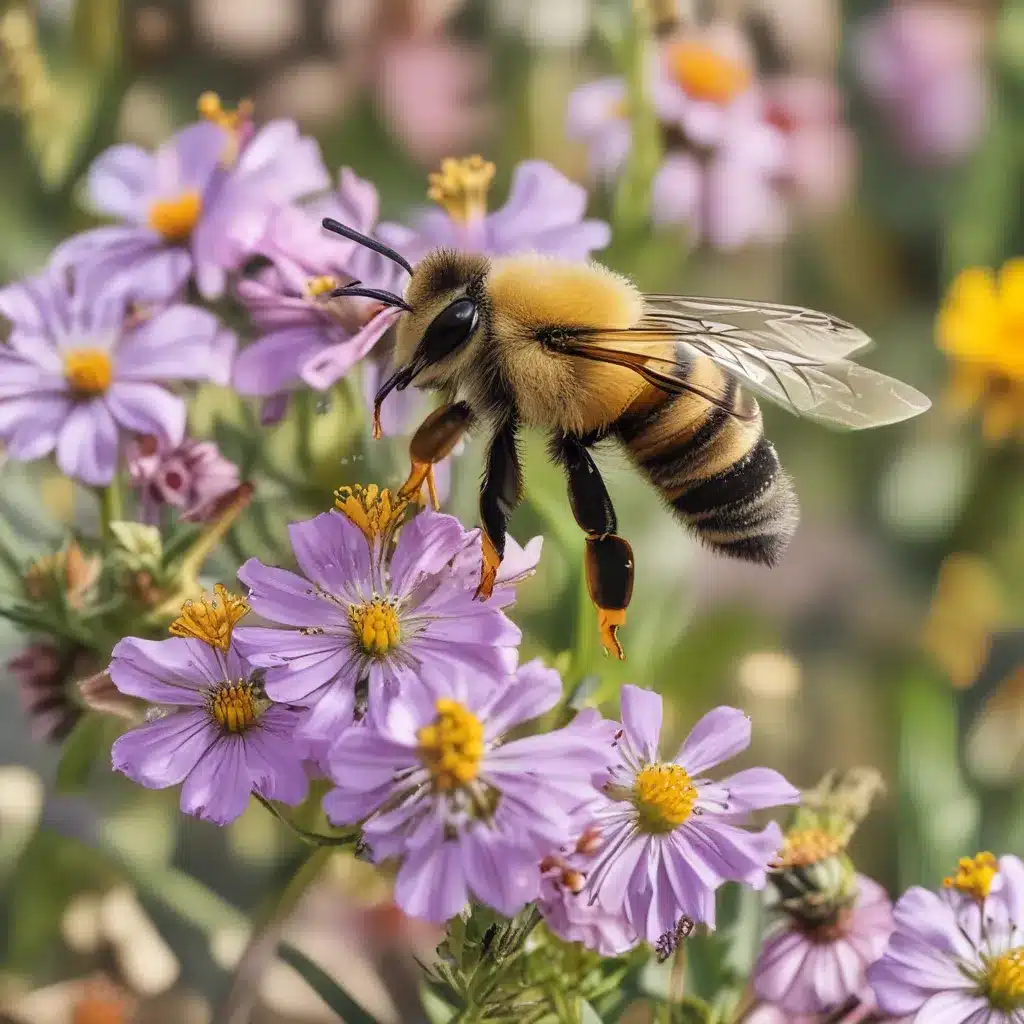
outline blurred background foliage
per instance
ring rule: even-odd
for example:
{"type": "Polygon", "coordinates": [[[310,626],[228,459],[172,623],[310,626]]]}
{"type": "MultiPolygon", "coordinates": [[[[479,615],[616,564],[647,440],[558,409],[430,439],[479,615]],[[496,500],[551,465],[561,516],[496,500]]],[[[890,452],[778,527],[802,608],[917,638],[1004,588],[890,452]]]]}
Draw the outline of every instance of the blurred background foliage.
{"type": "MultiPolygon", "coordinates": [[[[754,717],[751,763],[770,764],[805,786],[830,768],[873,763],[890,779],[889,795],[856,841],[858,867],[891,887],[937,882],[964,852],[1024,850],[1024,469],[1020,445],[987,443],[974,417],[957,417],[942,399],[949,370],[935,343],[935,315],[953,275],[971,265],[995,266],[1024,251],[1024,1],[938,0],[931,6],[964,10],[983,27],[987,109],[975,142],[954,160],[912,159],[860,79],[852,51],[860,26],[887,6],[874,0],[722,0],[692,7],[737,21],[754,44],[765,75],[804,75],[837,82],[853,140],[851,184],[827,212],[797,210],[788,240],[725,253],[689,247],[684,232],[624,222],[613,195],[595,188],[590,210],[619,229],[603,259],[650,291],[735,295],[825,308],[861,325],[879,341],[871,365],[912,382],[937,400],[932,413],[906,424],[861,434],[835,434],[766,409],[767,428],[801,495],[805,519],[785,561],[772,572],[714,559],[689,542],[643,482],[612,456],[607,479],[639,568],[620,665],[602,657],[581,577],[582,539],[568,511],[562,480],[535,437],[526,444],[527,499],[511,523],[520,542],[542,532],[546,542],[538,576],[523,586],[513,615],[524,629],[523,658],[540,654],[557,664],[581,701],[612,700],[621,681],[646,682],[665,694],[676,734],[713,703],[739,704],[754,717]]],[[[627,0],[41,0],[36,4],[0,2],[0,281],[36,270],[59,240],[93,223],[78,203],[82,172],[99,151],[117,139],[153,146],[192,118],[198,93],[213,88],[229,102],[251,96],[259,117],[290,116],[320,139],[329,168],[347,165],[379,187],[383,218],[401,220],[425,200],[426,174],[444,155],[481,152],[497,164],[496,203],[519,159],[543,157],[577,180],[587,180],[586,150],[565,140],[565,102],[575,86],[614,70],[612,42],[629,12],[627,0]]],[[[242,1020],[236,1007],[259,1003],[258,1020],[320,1021],[324,1007],[283,962],[270,968],[246,946],[251,921],[267,918],[306,851],[258,805],[224,831],[180,816],[174,792],[150,793],[109,772],[106,748],[118,725],[86,715],[62,745],[35,736],[24,672],[0,670],[0,881],[2,896],[0,1011],[19,1021],[117,1021],[120,1016],[72,1016],[75,1007],[143,1005],[147,1020],[242,1020]],[[103,968],[128,990],[114,994],[83,981],[103,968]]],[[[300,395],[281,425],[260,427],[257,409],[223,388],[205,387],[193,403],[191,433],[214,438],[256,486],[254,501],[206,569],[227,582],[244,556],[287,561],[286,523],[329,507],[333,488],[349,482],[396,483],[406,466],[402,439],[371,442],[362,390],[353,378],[326,395],[300,395]]],[[[412,1018],[418,977],[409,950],[427,958],[438,937],[390,908],[385,885],[361,862],[337,856],[286,929],[383,1019],[412,1018]]],[[[0,588],[14,590],[32,559],[55,551],[72,528],[85,538],[98,532],[96,500],[43,465],[0,465],[0,588]]],[[[455,460],[449,509],[472,523],[481,460],[477,441],[455,460]]],[[[3,661],[22,653],[28,638],[0,622],[3,661]]]]}

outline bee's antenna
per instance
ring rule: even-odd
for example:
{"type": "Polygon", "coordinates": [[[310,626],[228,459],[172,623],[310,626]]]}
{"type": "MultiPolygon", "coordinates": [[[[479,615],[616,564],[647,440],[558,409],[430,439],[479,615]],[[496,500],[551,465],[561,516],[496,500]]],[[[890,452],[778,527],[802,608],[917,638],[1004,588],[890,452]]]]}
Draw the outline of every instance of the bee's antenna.
{"type": "Polygon", "coordinates": [[[400,308],[407,311],[411,311],[412,307],[401,297],[391,292],[377,289],[357,287],[353,284],[338,288],[331,292],[331,297],[363,297],[375,299],[389,306],[400,308]]]}
{"type": "Polygon", "coordinates": [[[322,226],[328,230],[350,239],[384,256],[402,267],[411,275],[412,268],[408,261],[399,253],[385,244],[337,221],[329,217],[322,219],[322,226]]]}

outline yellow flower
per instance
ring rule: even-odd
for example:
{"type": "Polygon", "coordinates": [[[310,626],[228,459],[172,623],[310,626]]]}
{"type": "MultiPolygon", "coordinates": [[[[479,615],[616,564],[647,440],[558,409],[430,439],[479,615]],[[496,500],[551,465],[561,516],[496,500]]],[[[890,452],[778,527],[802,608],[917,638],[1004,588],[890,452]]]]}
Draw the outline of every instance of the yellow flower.
{"type": "Polygon", "coordinates": [[[987,440],[996,443],[1015,437],[1024,439],[1024,256],[1007,261],[998,275],[989,268],[978,267],[966,269],[953,281],[938,317],[937,343],[953,363],[949,401],[954,410],[966,412],[976,407],[981,408],[983,433],[987,440]]]}

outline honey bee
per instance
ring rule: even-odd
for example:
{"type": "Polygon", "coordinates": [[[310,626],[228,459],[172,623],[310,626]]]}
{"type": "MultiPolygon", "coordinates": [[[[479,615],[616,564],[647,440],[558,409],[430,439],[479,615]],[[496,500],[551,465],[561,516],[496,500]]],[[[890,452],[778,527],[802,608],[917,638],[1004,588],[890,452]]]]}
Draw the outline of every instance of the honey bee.
{"type": "Polygon", "coordinates": [[[629,543],[617,533],[617,516],[591,451],[600,442],[617,442],[694,535],[713,551],[753,562],[775,565],[796,529],[799,508],[792,484],[763,430],[758,397],[828,425],[856,429],[898,422],[927,410],[930,400],[912,387],[847,359],[871,341],[863,332],[834,316],[802,308],[745,301],[642,293],[626,278],[600,265],[531,254],[493,258],[444,248],[428,253],[414,266],[385,244],[327,218],[324,227],[367,246],[404,267],[411,276],[402,296],[352,284],[333,294],[369,297],[403,309],[395,333],[396,369],[375,395],[375,434],[379,436],[379,411],[388,393],[413,385],[441,393],[446,402],[429,415],[410,440],[412,471],[400,493],[407,498],[433,488],[431,467],[446,457],[469,427],[484,423],[491,433],[480,497],[483,561],[477,597],[489,597],[503,553],[507,522],[524,491],[516,435],[523,426],[547,432],[551,457],[565,469],[571,510],[586,536],[586,575],[605,651],[624,657],[617,635],[631,596],[635,563],[629,543]]]}

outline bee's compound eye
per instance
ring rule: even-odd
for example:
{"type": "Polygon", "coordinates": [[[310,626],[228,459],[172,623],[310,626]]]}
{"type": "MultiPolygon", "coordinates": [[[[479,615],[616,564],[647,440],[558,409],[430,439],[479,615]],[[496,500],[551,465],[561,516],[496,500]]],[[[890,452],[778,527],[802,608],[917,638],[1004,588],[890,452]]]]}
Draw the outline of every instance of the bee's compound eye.
{"type": "Polygon", "coordinates": [[[468,340],[477,325],[479,317],[478,307],[474,301],[468,298],[462,298],[452,303],[436,316],[425,332],[423,340],[424,354],[431,363],[442,359],[468,340]]]}

